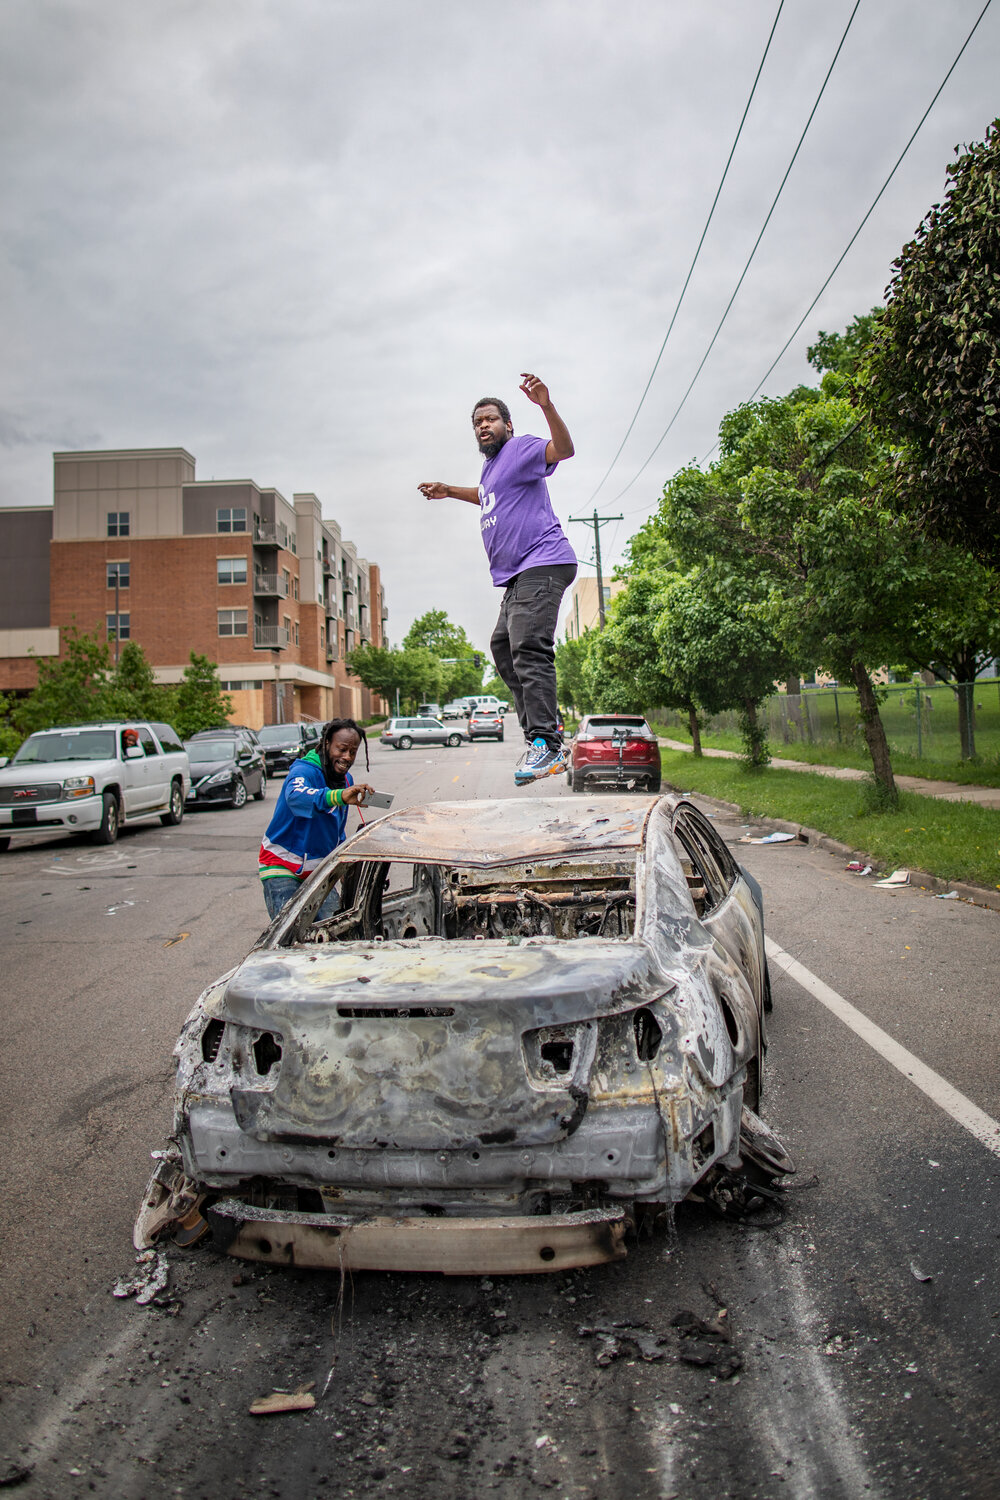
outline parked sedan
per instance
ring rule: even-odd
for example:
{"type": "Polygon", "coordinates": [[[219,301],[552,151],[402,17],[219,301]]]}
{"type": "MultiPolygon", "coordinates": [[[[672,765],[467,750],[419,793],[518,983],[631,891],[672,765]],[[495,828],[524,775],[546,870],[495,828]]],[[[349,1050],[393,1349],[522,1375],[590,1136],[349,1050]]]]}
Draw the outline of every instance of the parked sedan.
{"type": "Polygon", "coordinates": [[[221,735],[217,738],[193,738],[185,742],[191,766],[191,786],[186,799],[186,806],[190,808],[222,803],[236,808],[244,806],[251,794],[257,800],[264,800],[266,785],[266,772],[263,756],[259,748],[252,748],[239,737],[221,735]]]}
{"type": "Polygon", "coordinates": [[[447,726],[438,718],[421,716],[413,718],[393,718],[389,720],[381,736],[381,744],[400,750],[405,750],[422,745],[440,744],[455,747],[462,743],[463,733],[447,726]]]}
{"type": "Polygon", "coordinates": [[[481,738],[493,738],[501,742],[504,738],[504,727],[503,718],[499,710],[491,708],[475,708],[470,714],[467,724],[467,735],[470,740],[481,738]]]}
{"type": "Polygon", "coordinates": [[[314,726],[301,723],[264,725],[258,732],[258,739],[263,750],[268,775],[284,774],[295,760],[307,754],[318,742],[319,734],[313,734],[314,727],[321,732],[322,726],[314,726]]]}
{"type": "Polygon", "coordinates": [[[242,962],[204,990],[179,1036],[172,1144],[160,1153],[135,1225],[135,1245],[144,1249],[183,1223],[187,1238],[210,1231],[219,1250],[275,1265],[484,1274],[539,1272],[621,1259],[627,1229],[696,1193],[727,1213],[792,1167],[779,1141],[759,1117],[769,990],[760,888],[693,804],[673,797],[491,800],[420,805],[369,823],[319,865],[242,962]],[[322,921],[316,915],[335,886],[341,907],[322,921]]]}
{"type": "Polygon", "coordinates": [[[659,792],[661,784],[661,761],[658,741],[644,717],[637,715],[604,714],[584,716],[570,745],[567,760],[567,777],[574,792],[605,788],[659,792]]]}

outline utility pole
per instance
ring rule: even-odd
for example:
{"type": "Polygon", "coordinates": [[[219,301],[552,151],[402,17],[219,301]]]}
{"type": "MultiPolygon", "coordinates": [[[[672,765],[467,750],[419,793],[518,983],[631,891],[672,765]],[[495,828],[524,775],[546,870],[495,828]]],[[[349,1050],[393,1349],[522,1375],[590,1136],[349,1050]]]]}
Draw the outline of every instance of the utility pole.
{"type": "Polygon", "coordinates": [[[595,509],[592,517],[569,518],[571,522],[593,526],[594,532],[598,598],[599,619],[600,629],[604,629],[606,621],[604,601],[603,578],[600,544],[600,525],[624,519],[623,515],[600,517],[595,509]]]}

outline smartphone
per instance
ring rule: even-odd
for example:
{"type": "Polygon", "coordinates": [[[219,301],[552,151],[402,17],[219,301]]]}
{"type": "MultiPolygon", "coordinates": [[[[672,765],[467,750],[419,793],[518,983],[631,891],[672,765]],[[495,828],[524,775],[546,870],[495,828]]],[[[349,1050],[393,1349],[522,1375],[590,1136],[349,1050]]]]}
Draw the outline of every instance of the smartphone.
{"type": "Polygon", "coordinates": [[[388,794],[383,792],[374,791],[367,798],[362,805],[366,808],[372,807],[385,809],[391,807],[394,799],[392,794],[388,794]]]}

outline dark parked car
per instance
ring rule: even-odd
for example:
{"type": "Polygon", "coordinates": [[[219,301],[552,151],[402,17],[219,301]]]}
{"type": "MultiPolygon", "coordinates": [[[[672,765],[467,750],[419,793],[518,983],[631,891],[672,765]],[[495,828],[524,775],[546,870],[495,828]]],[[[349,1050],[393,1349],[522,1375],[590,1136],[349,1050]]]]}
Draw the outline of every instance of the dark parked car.
{"type": "Polygon", "coordinates": [[[189,1235],[210,1230],[219,1250],[275,1265],[484,1274],[555,1271],[624,1257],[626,1230],[696,1193],[726,1213],[742,1200],[750,1208],[757,1183],[792,1169],[780,1143],[759,1117],[769,993],[761,892],[707,819],[685,799],[618,797],[591,802],[563,797],[426,804],[373,820],[320,864],[243,960],[202,992],[177,1041],[174,1123],[138,1213],[134,1244],[143,1249],[182,1224],[189,1235]],[[316,918],[334,885],[342,903],[331,917],[316,918]]]}
{"type": "Polygon", "coordinates": [[[567,777],[574,792],[606,787],[624,791],[631,790],[659,792],[661,783],[661,762],[658,741],[643,716],[636,715],[605,714],[584,716],[570,745],[567,760],[567,777]]]}
{"type": "Polygon", "coordinates": [[[191,768],[191,785],[186,798],[186,806],[190,808],[222,803],[235,807],[242,807],[251,795],[259,801],[264,799],[266,787],[266,772],[263,754],[259,746],[252,745],[244,735],[202,734],[185,742],[191,768]]]}
{"type": "Polygon", "coordinates": [[[502,743],[504,736],[504,722],[500,711],[492,708],[474,708],[469,716],[466,732],[470,740],[481,738],[494,738],[502,743]]]}
{"type": "Polygon", "coordinates": [[[323,725],[298,723],[264,725],[258,732],[258,739],[263,750],[268,773],[272,775],[285,773],[293,762],[306,754],[318,744],[323,725]]]}

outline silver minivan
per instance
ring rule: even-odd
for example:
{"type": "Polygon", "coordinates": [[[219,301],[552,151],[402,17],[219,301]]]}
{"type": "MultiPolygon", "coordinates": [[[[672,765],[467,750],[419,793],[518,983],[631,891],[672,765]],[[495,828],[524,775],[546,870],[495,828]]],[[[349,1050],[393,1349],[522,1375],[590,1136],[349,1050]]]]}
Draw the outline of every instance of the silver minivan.
{"type": "Polygon", "coordinates": [[[440,744],[455,747],[460,745],[465,737],[461,731],[447,726],[438,718],[421,716],[409,718],[391,718],[381,736],[381,743],[396,749],[403,750],[422,745],[440,744]]]}

